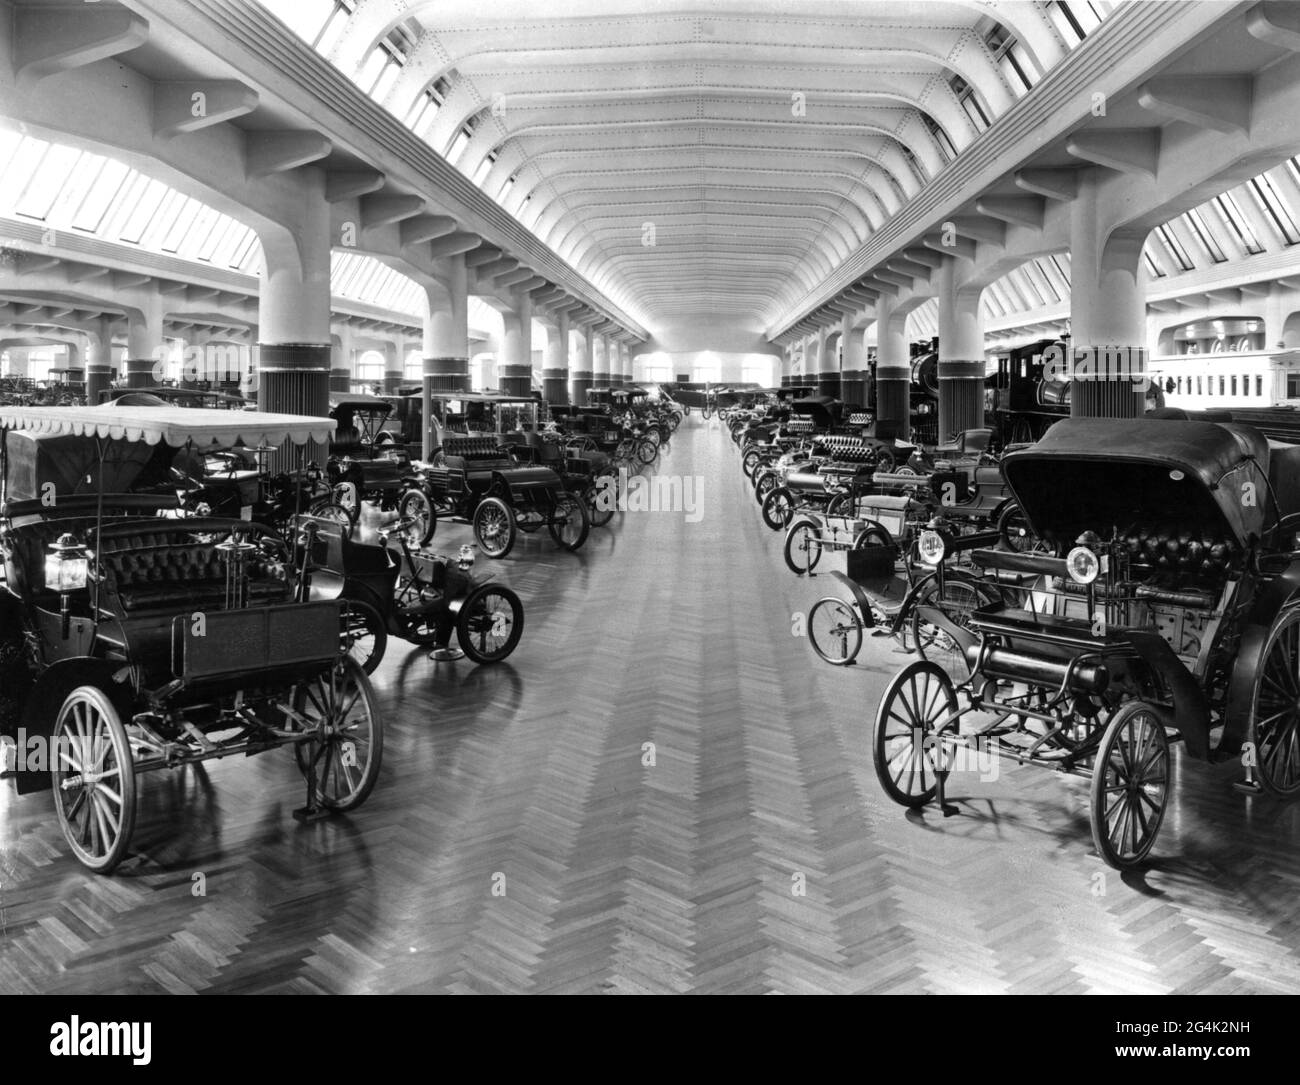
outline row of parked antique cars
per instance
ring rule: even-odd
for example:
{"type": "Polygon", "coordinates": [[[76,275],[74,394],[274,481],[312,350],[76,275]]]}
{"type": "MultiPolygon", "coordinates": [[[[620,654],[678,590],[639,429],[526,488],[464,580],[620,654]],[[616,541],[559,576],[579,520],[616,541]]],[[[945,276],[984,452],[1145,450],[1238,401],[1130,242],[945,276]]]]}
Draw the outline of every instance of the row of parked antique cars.
{"type": "Polygon", "coordinates": [[[294,816],[307,821],[361,806],[377,782],[384,745],[383,711],[368,680],[392,636],[455,658],[452,637],[475,664],[499,663],[514,651],[524,628],[523,604],[511,589],[476,570],[473,546],[446,557],[428,547],[440,519],[467,519],[484,554],[503,558],[518,533],[546,528],[558,546],[573,551],[611,506],[606,491],[622,471],[652,463],[682,413],[633,394],[541,423],[532,399],[464,393],[446,398],[437,429],[439,444],[427,463],[413,456],[401,430],[382,426],[397,405],[374,397],[339,397],[326,419],[222,408],[209,397],[196,406],[160,389],[115,394],[100,406],[0,404],[0,541],[5,567],[0,592],[0,735],[19,744],[11,773],[20,794],[51,789],[56,817],[71,852],[88,869],[107,874],[130,852],[139,778],[145,773],[290,746],[306,783],[306,799],[294,816]],[[366,502],[389,514],[372,542],[354,530],[366,502]]]}
{"type": "Polygon", "coordinates": [[[1300,446],[1269,439],[1252,426],[1162,408],[1135,419],[1062,418],[1032,442],[989,455],[987,430],[963,433],[950,447],[929,451],[874,436],[868,416],[842,417],[832,401],[757,396],[723,414],[767,528],[779,533],[787,569],[803,578],[824,574],[833,586],[808,612],[808,638],[817,657],[835,666],[852,665],[870,638],[885,638],[914,657],[889,682],[876,707],[871,743],[876,773],[883,792],[900,805],[958,813],[945,791],[965,752],[974,746],[1012,760],[1088,777],[1092,838],[1100,858],[1117,869],[1139,866],[1151,853],[1173,793],[1174,744],[1185,746],[1179,765],[1239,761],[1239,791],[1290,798],[1300,791],[1300,446]]]}

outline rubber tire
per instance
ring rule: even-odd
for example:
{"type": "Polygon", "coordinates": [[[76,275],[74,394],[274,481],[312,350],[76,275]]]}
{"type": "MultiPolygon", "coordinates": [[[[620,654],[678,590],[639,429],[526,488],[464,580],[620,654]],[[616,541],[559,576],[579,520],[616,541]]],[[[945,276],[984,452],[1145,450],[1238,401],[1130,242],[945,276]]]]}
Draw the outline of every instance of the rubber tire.
{"type": "Polygon", "coordinates": [[[788,568],[797,575],[801,576],[812,572],[816,567],[822,555],[820,527],[814,521],[804,518],[792,523],[788,530],[783,550],[783,557],[788,568]],[[815,541],[815,547],[809,546],[810,560],[802,567],[796,564],[792,556],[792,544],[797,531],[804,528],[812,528],[812,536],[815,541]]]}
{"type": "Polygon", "coordinates": [[[514,512],[504,501],[497,497],[487,497],[482,500],[475,510],[472,520],[472,525],[476,541],[486,555],[495,558],[504,558],[511,552],[517,540],[518,528],[514,512]],[[504,517],[505,529],[505,542],[494,550],[485,543],[482,532],[482,522],[485,510],[494,510],[504,517]]]}
{"type": "Polygon", "coordinates": [[[587,505],[581,498],[566,492],[555,503],[556,513],[563,506],[570,506],[580,517],[580,528],[577,539],[571,543],[563,540],[560,526],[553,523],[547,525],[548,531],[557,546],[570,552],[576,551],[584,545],[590,533],[591,523],[587,505]]]}
{"type": "Polygon", "coordinates": [[[455,629],[459,646],[474,663],[484,665],[498,663],[507,658],[517,647],[524,628],[524,614],[522,604],[515,592],[499,584],[485,584],[473,589],[463,602],[456,616],[455,629]],[[470,624],[475,616],[476,605],[487,595],[497,595],[503,597],[512,611],[511,630],[504,645],[494,652],[486,653],[474,644],[470,624]]]}
{"type": "MultiPolygon", "coordinates": [[[[813,605],[808,616],[808,639],[815,653],[824,661],[833,666],[848,666],[854,662],[862,646],[864,626],[853,605],[836,596],[830,596],[822,599],[813,605]],[[852,618],[852,631],[845,634],[846,654],[840,658],[834,658],[821,648],[813,631],[817,614],[824,608],[828,610],[836,607],[841,608],[852,618]]],[[[842,623],[847,627],[847,621],[842,623]]]]}
{"type": "Polygon", "coordinates": [[[1144,701],[1134,700],[1121,705],[1111,716],[1097,750],[1090,789],[1090,820],[1094,843],[1099,854],[1108,865],[1121,870],[1132,869],[1143,862],[1154,845],[1168,807],[1173,785],[1173,760],[1161,715],[1144,701]],[[1103,813],[1108,795],[1112,750],[1121,740],[1121,732],[1128,728],[1131,718],[1144,712],[1149,714],[1154,724],[1151,734],[1157,736],[1158,756],[1164,763],[1164,773],[1162,801],[1154,816],[1154,824],[1141,844],[1130,855],[1117,850],[1104,827],[1103,813]]]}
{"type": "Polygon", "coordinates": [[[794,515],[795,503],[792,493],[784,486],[778,486],[769,493],[762,503],[762,516],[764,524],[773,531],[779,531],[788,527],[794,515]]]}
{"type": "Polygon", "coordinates": [[[427,546],[436,533],[437,515],[431,500],[422,489],[413,488],[406,491],[399,500],[398,509],[399,518],[406,518],[414,515],[410,510],[415,507],[422,511],[414,517],[418,520],[427,520],[426,526],[422,529],[417,526],[407,533],[407,541],[417,549],[427,546]]]}
{"type": "MultiPolygon", "coordinates": [[[[360,691],[359,701],[364,701],[371,724],[371,753],[362,772],[361,784],[355,792],[343,801],[325,795],[318,785],[316,798],[319,803],[334,812],[342,812],[358,808],[365,801],[377,782],[382,762],[384,729],[382,715],[379,711],[376,698],[368,678],[360,666],[350,657],[344,656],[336,666],[341,666],[347,681],[352,682],[360,691]]],[[[305,685],[300,685],[294,695],[294,708],[300,714],[304,716],[309,705],[305,685]]],[[[297,743],[294,748],[300,771],[306,773],[306,743],[297,743]]],[[[325,676],[317,676],[317,682],[325,676]]]]}
{"type": "Polygon", "coordinates": [[[366,675],[373,674],[382,660],[386,649],[388,634],[384,620],[376,608],[365,601],[345,598],[342,602],[342,620],[346,629],[355,630],[362,626],[367,634],[374,637],[374,646],[369,654],[363,658],[352,649],[348,649],[348,653],[362,668],[366,675]]]}

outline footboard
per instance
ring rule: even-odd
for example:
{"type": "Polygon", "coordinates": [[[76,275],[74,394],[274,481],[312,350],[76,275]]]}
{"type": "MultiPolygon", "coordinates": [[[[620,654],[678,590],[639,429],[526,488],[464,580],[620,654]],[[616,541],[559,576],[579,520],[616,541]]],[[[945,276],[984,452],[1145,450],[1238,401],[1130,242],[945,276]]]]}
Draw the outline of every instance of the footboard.
{"type": "Polygon", "coordinates": [[[259,674],[272,671],[298,670],[311,671],[324,666],[338,656],[340,649],[340,605],[337,599],[313,602],[176,616],[171,625],[173,673],[188,684],[236,676],[250,676],[252,686],[259,674]]]}

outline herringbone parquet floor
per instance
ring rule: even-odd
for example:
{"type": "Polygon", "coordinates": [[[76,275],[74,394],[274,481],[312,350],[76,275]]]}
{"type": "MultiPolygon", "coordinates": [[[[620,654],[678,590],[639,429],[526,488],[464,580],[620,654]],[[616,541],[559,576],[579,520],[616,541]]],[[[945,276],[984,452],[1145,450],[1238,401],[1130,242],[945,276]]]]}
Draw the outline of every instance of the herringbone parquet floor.
{"type": "MultiPolygon", "coordinates": [[[[524,596],[528,626],[517,654],[497,669],[430,663],[424,653],[394,642],[375,679],[388,713],[386,758],[379,788],[355,815],[304,827],[290,819],[302,789],[288,752],[145,779],[136,855],[111,878],[90,877],[68,856],[45,794],[21,798],[0,784],[0,992],[1297,992],[1300,984],[1300,807],[1232,793],[1233,768],[1178,764],[1177,793],[1155,860],[1145,875],[1122,878],[1091,854],[1084,782],[1007,765],[988,783],[967,775],[956,790],[962,817],[908,814],[882,797],[870,766],[869,726],[881,687],[906,658],[869,642],[862,665],[842,671],[818,663],[792,624],[830,585],[797,581],[781,564],[780,537],[763,528],[723,430],[692,416],[658,470],[705,478],[700,520],[671,512],[621,514],[577,555],[557,553],[548,539],[527,539],[497,570],[524,596]]],[[[459,545],[468,529],[440,529],[438,544],[459,545]]]]}

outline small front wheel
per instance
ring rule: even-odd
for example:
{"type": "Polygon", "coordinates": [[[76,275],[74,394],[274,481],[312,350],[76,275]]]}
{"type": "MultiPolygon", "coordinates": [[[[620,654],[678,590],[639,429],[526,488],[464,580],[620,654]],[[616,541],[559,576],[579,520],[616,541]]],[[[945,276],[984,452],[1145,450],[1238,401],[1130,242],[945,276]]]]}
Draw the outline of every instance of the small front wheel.
{"type": "Polygon", "coordinates": [[[518,597],[511,589],[495,584],[487,584],[474,589],[461,605],[456,621],[456,632],[460,647],[473,662],[481,664],[497,663],[508,657],[517,646],[523,631],[524,619],[523,607],[518,597]]]}
{"type": "Polygon", "coordinates": [[[472,524],[476,541],[487,556],[495,558],[504,558],[515,545],[518,530],[514,511],[498,497],[487,497],[482,500],[474,512],[472,524]]]}
{"type": "Polygon", "coordinates": [[[766,526],[775,532],[786,527],[792,519],[795,505],[793,496],[789,489],[783,486],[778,486],[769,492],[762,502],[762,517],[766,526]]]}
{"type": "Polygon", "coordinates": [[[582,499],[588,510],[590,524],[594,527],[603,527],[613,518],[617,503],[617,480],[612,476],[606,476],[583,489],[582,499]]]}
{"type": "Polygon", "coordinates": [[[1124,703],[1110,718],[1096,755],[1091,786],[1091,824],[1094,842],[1100,855],[1110,866],[1124,870],[1138,865],[1150,852],[1162,823],[1170,791],[1172,761],[1162,716],[1150,705],[1140,700],[1124,703]]]}
{"type": "Polygon", "coordinates": [[[353,519],[344,507],[331,500],[321,500],[311,505],[307,511],[310,516],[338,524],[344,537],[351,537],[353,526],[353,519]]]}
{"type": "Polygon", "coordinates": [[[788,531],[783,552],[786,566],[797,575],[810,574],[819,562],[822,552],[821,534],[820,527],[813,521],[805,519],[794,523],[788,531]]]}
{"type": "Polygon", "coordinates": [[[433,539],[436,530],[437,518],[431,500],[422,489],[414,488],[405,492],[401,497],[398,508],[399,519],[413,521],[404,533],[409,544],[416,548],[424,547],[433,539]]]}
{"type": "Polygon", "coordinates": [[[853,663],[861,647],[863,639],[863,624],[853,606],[838,597],[827,597],[815,603],[808,615],[808,633],[811,646],[820,658],[833,666],[845,666],[853,663]]]}
{"type": "Polygon", "coordinates": [[[957,735],[958,701],[952,682],[944,671],[931,661],[916,661],[900,671],[887,687],[877,710],[873,738],[874,765],[878,779],[887,795],[896,803],[912,808],[922,807],[933,799],[936,793],[939,772],[951,770],[955,754],[950,744],[944,742],[945,734],[957,735]]]}

